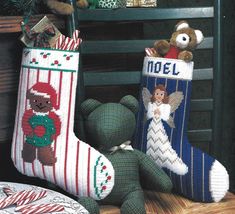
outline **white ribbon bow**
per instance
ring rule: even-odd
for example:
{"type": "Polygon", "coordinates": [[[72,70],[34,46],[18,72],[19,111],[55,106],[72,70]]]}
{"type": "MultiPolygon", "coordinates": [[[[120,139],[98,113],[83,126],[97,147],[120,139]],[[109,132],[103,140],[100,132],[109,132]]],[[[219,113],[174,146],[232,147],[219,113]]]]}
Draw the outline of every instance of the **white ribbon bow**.
{"type": "Polygon", "coordinates": [[[125,142],[118,146],[115,146],[109,149],[111,150],[108,151],[111,151],[111,154],[117,151],[118,150],[127,150],[131,151],[134,150],[132,146],[130,145],[131,143],[131,141],[125,141],[125,142]]]}

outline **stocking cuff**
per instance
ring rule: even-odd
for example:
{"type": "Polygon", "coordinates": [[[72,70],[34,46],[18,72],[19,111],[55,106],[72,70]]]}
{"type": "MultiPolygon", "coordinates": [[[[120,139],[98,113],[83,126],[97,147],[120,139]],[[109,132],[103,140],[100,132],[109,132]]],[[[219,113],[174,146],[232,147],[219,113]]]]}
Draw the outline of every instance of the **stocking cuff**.
{"type": "Polygon", "coordinates": [[[175,79],[188,80],[192,80],[193,74],[193,67],[194,63],[192,62],[186,62],[182,60],[174,59],[169,59],[154,57],[146,57],[144,58],[143,71],[143,75],[146,76],[160,77],[164,78],[175,79]]]}
{"type": "Polygon", "coordinates": [[[29,48],[25,48],[23,51],[22,60],[22,67],[27,68],[45,70],[65,71],[70,72],[75,72],[79,69],[75,65],[79,66],[78,65],[79,53],[74,51],[57,50],[49,49],[38,49],[34,48],[34,49],[29,48]]]}

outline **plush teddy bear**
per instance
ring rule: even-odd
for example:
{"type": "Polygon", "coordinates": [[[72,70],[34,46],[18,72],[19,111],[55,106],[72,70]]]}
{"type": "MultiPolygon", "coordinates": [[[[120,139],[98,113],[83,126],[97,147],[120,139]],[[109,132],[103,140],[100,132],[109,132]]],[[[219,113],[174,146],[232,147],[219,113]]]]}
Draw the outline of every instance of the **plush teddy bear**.
{"type": "MultiPolygon", "coordinates": [[[[2,2],[2,6],[0,9],[0,14],[3,15],[23,15],[28,13],[32,14],[47,13],[51,11],[56,14],[66,15],[70,15],[74,10],[73,6],[69,3],[65,3],[65,1],[53,0],[33,0],[35,1],[29,0],[1,0],[2,2]],[[46,11],[49,7],[50,11],[46,11]]],[[[79,8],[83,8],[88,7],[88,1],[86,0],[76,0],[76,4],[79,8]]]]}
{"type": "MultiPolygon", "coordinates": [[[[71,4],[66,3],[56,0],[44,0],[44,1],[51,10],[53,12],[57,14],[67,15],[71,14],[74,10],[74,9],[71,4]]],[[[77,6],[81,8],[85,8],[88,7],[88,3],[87,0],[77,0],[76,3],[77,6]]]]}
{"type": "Polygon", "coordinates": [[[193,55],[191,51],[195,49],[202,41],[204,37],[203,36],[202,32],[200,30],[196,30],[190,27],[188,23],[185,21],[180,21],[175,27],[175,31],[172,35],[169,42],[166,40],[155,41],[154,46],[151,50],[151,54],[149,54],[150,56],[159,57],[178,59],[184,60],[184,61],[188,62],[192,60],[193,59],[193,55]]]}
{"type": "MultiPolygon", "coordinates": [[[[111,162],[115,171],[115,183],[112,191],[107,197],[99,202],[99,204],[104,204],[120,206],[121,212],[123,214],[145,214],[144,196],[142,187],[156,191],[170,192],[172,184],[168,176],[164,172],[164,171],[157,167],[153,160],[143,153],[132,148],[130,144],[135,128],[136,122],[135,115],[138,109],[138,102],[132,95],[127,95],[121,99],[119,103],[106,103],[104,104],[96,100],[92,99],[85,100],[81,105],[80,109],[85,121],[86,132],[89,142],[98,146],[100,152],[106,156],[111,162]]],[[[96,201],[88,197],[79,198],[79,202],[92,214],[99,213],[99,207],[96,201]]]]}

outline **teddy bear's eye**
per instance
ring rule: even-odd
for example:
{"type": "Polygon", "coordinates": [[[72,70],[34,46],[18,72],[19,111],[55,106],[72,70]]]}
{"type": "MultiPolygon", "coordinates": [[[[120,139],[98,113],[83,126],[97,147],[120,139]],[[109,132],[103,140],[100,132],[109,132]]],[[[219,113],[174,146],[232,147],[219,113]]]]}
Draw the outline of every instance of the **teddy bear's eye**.
{"type": "Polygon", "coordinates": [[[50,101],[46,101],[47,104],[50,104],[50,101]]]}
{"type": "Polygon", "coordinates": [[[35,99],[34,98],[33,102],[37,103],[37,100],[35,99]]]}

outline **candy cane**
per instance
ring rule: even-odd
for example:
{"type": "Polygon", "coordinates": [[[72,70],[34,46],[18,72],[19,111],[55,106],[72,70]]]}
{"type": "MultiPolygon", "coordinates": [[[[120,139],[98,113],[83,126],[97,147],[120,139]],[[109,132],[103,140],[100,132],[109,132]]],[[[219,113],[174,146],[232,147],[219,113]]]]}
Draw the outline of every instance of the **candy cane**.
{"type": "Polygon", "coordinates": [[[45,190],[40,191],[39,193],[35,193],[35,192],[29,197],[26,198],[22,200],[17,202],[17,206],[19,206],[27,204],[40,199],[46,196],[47,195],[47,191],[45,190]]]}
{"type": "Polygon", "coordinates": [[[12,194],[16,193],[9,188],[5,187],[4,186],[3,191],[7,196],[14,195],[12,194]]]}
{"type": "Polygon", "coordinates": [[[67,50],[69,42],[70,42],[71,38],[70,37],[66,37],[66,38],[63,44],[62,43],[62,48],[60,49],[64,50],[67,50]]]}
{"type": "Polygon", "coordinates": [[[34,192],[33,191],[29,191],[23,190],[25,191],[21,191],[17,193],[15,193],[5,198],[1,199],[0,200],[0,209],[1,209],[16,203],[19,201],[26,199],[26,198],[31,196],[34,192]]]}
{"type": "Polygon", "coordinates": [[[63,44],[65,37],[62,33],[57,40],[56,43],[55,48],[57,49],[61,49],[62,44],[63,44]]]}
{"type": "Polygon", "coordinates": [[[73,50],[74,44],[75,42],[72,38],[69,42],[66,50],[73,50]]]}
{"type": "Polygon", "coordinates": [[[54,212],[60,212],[64,210],[64,206],[59,204],[42,204],[40,205],[24,205],[16,208],[15,211],[17,212],[21,212],[23,214],[40,214],[54,212]]]}
{"type": "Polygon", "coordinates": [[[156,51],[152,48],[145,48],[146,55],[149,56],[153,56],[153,55],[155,52],[156,51]]]}
{"type": "Polygon", "coordinates": [[[75,30],[73,33],[73,39],[74,41],[75,39],[76,43],[79,38],[80,31],[79,30],[75,30]]]}

